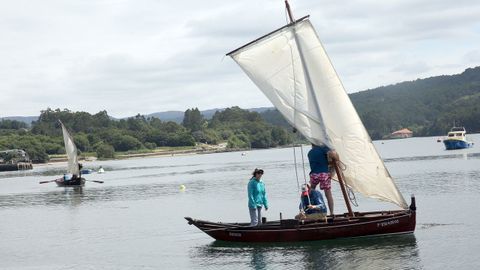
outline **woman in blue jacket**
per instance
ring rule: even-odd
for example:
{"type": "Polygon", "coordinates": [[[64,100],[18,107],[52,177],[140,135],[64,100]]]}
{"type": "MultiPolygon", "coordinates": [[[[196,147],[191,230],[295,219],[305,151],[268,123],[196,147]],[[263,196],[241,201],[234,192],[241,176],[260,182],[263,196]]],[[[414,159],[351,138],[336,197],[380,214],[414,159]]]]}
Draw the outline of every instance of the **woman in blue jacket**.
{"type": "Polygon", "coordinates": [[[264,172],[262,169],[254,169],[253,176],[250,180],[248,184],[248,204],[250,215],[251,221],[250,226],[256,226],[261,224],[261,213],[262,207],[265,207],[265,210],[268,210],[268,203],[266,195],[265,185],[261,178],[264,172]]]}

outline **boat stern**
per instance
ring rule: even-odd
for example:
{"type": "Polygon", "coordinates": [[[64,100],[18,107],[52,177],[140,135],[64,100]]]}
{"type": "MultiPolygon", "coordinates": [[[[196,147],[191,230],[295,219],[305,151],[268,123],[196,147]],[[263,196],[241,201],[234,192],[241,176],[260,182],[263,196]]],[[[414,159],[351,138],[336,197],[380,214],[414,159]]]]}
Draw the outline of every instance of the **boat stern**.
{"type": "Polygon", "coordinates": [[[410,210],[412,211],[416,211],[416,200],[414,195],[412,193],[411,198],[411,203],[409,207],[410,210]]]}
{"type": "Polygon", "coordinates": [[[409,222],[410,224],[411,229],[412,233],[415,229],[416,225],[416,200],[414,195],[412,193],[411,198],[411,202],[409,208],[411,217],[409,222]]]}

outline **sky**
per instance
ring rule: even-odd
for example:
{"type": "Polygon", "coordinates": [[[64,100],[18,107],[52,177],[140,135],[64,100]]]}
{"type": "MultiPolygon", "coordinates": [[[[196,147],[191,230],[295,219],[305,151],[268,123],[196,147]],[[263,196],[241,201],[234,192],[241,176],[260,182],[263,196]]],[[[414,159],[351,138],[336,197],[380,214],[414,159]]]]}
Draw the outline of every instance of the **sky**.
{"type": "MultiPolygon", "coordinates": [[[[243,108],[265,107],[271,104],[226,53],[286,24],[286,15],[283,0],[210,0],[206,1],[190,0],[72,0],[12,1],[0,0],[0,117],[13,116],[38,116],[41,110],[58,108],[96,113],[105,109],[113,117],[125,117],[171,110],[184,111],[189,108],[197,107],[201,110],[239,106],[243,108]]],[[[403,81],[447,74],[458,74],[467,68],[480,66],[480,1],[476,0],[334,0],[290,0],[294,17],[299,18],[308,14],[348,93],[356,92],[403,81]]]]}

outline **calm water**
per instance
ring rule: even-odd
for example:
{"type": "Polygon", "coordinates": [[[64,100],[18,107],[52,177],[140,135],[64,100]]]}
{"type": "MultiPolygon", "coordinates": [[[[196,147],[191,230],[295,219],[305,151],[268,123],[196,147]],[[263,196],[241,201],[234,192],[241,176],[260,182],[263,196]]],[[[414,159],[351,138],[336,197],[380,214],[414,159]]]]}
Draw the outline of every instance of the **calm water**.
{"type": "MultiPolygon", "coordinates": [[[[217,242],[188,223],[182,217],[187,216],[215,221],[249,221],[245,188],[251,171],[256,167],[263,168],[270,204],[267,219],[278,219],[280,211],[286,217],[293,217],[297,211],[298,201],[292,149],[281,149],[250,151],[243,156],[239,152],[204,155],[165,157],[84,163],[85,167],[96,169],[102,164],[107,173],[86,175],[86,179],[106,181],[102,184],[90,182],[82,189],[56,187],[54,183],[39,185],[38,181],[53,179],[64,171],[64,164],[37,166],[32,172],[0,172],[0,269],[354,269],[476,269],[480,263],[480,206],[480,134],[469,136],[477,145],[470,149],[446,151],[436,137],[383,141],[374,142],[407,201],[412,193],[417,197],[417,229],[414,234],[394,237],[350,239],[290,244],[232,244],[217,242]],[[178,187],[183,184],[187,189],[182,193],[178,187]]],[[[355,211],[397,209],[394,205],[379,202],[357,195],[358,206],[355,211]]],[[[334,185],[337,213],[345,211],[338,186],[334,185]]],[[[303,182],[303,169],[299,163],[300,182],[303,182]]]]}

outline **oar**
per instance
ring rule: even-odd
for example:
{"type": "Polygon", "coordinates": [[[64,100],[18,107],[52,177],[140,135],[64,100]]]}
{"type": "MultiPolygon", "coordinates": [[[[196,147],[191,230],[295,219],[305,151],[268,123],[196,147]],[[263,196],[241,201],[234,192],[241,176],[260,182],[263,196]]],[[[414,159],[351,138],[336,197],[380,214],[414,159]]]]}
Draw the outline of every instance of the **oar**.
{"type": "Polygon", "coordinates": [[[104,181],[94,180],[84,180],[86,181],[98,183],[104,183],[104,181]]]}
{"type": "Polygon", "coordinates": [[[57,180],[58,179],[53,179],[55,180],[40,181],[39,184],[41,184],[53,182],[57,180]]]}

